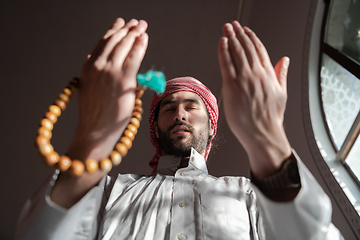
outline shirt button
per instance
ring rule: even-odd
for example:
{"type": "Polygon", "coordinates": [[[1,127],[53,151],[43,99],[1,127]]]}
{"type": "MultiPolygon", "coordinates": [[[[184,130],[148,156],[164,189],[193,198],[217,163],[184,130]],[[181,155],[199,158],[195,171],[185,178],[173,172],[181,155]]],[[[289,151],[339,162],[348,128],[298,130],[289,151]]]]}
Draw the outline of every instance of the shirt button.
{"type": "Polygon", "coordinates": [[[187,238],[187,236],[183,234],[179,234],[178,237],[179,240],[186,240],[187,238]]]}
{"type": "Polygon", "coordinates": [[[180,176],[184,176],[186,175],[182,172],[181,171],[180,176]]]}
{"type": "Polygon", "coordinates": [[[182,208],[186,206],[185,205],[182,201],[180,204],[179,202],[179,206],[182,208]]]}
{"type": "Polygon", "coordinates": [[[193,161],[195,161],[195,157],[194,156],[190,159],[193,161]]]}
{"type": "Polygon", "coordinates": [[[176,164],[177,161],[175,160],[174,159],[173,164],[176,164]]]}

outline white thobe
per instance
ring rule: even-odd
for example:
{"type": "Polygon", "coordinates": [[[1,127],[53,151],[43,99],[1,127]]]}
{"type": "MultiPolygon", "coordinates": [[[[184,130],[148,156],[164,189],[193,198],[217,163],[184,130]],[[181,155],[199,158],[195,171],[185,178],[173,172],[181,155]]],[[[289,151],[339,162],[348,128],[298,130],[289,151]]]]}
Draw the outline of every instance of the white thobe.
{"type": "Polygon", "coordinates": [[[57,175],[55,174],[52,181],[27,202],[19,222],[18,233],[18,239],[57,240],[93,239],[112,240],[126,239],[135,240],[170,239],[174,240],[197,239],[219,239],[230,240],[234,239],[249,240],[281,239],[285,240],[332,239],[343,239],[340,233],[331,222],[331,202],[314,178],[296,155],[301,183],[301,190],[293,201],[281,203],[271,201],[255,186],[246,177],[216,177],[209,175],[204,158],[199,153],[192,149],[188,167],[179,169],[181,159],[173,156],[165,156],[160,158],[157,173],[150,176],[131,174],[120,174],[116,177],[104,177],[98,185],[94,187],[77,203],[69,209],[65,209],[57,205],[50,200],[49,195],[57,175]]]}

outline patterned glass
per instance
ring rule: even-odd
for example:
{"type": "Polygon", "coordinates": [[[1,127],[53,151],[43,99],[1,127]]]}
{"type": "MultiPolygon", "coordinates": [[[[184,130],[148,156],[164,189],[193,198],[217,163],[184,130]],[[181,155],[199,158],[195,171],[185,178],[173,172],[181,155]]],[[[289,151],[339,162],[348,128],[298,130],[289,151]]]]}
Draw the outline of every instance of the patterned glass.
{"type": "Polygon", "coordinates": [[[360,64],[360,0],[334,0],[331,4],[329,11],[325,35],[325,42],[334,48],[338,50],[360,64]]]}
{"type": "Polygon", "coordinates": [[[360,80],[353,75],[325,54],[323,54],[321,72],[321,95],[326,122],[329,128],[330,134],[338,151],[340,149],[355,119],[359,112],[360,106],[360,80]]]}
{"type": "Polygon", "coordinates": [[[346,159],[346,162],[353,172],[359,181],[360,179],[360,136],[358,136],[356,141],[355,142],[346,159]]]}

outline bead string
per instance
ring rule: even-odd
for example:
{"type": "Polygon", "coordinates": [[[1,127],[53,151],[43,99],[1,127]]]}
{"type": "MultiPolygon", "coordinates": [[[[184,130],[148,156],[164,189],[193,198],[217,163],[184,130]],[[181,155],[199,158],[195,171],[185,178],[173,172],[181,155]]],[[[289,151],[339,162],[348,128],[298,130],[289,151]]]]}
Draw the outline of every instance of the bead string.
{"type": "Polygon", "coordinates": [[[94,173],[99,169],[109,173],[113,166],[119,165],[124,157],[132,146],[132,142],[137,134],[143,111],[141,97],[144,93],[144,89],[140,87],[137,88],[135,92],[136,96],[134,109],[129,123],[113,150],[107,158],[102,158],[99,162],[93,159],[86,159],[85,164],[81,161],[76,159],[72,160],[66,155],[59,156],[59,155],[54,149],[50,142],[52,135],[53,127],[61,113],[61,112],[65,110],[67,104],[73,95],[79,83],[80,79],[76,77],[73,78],[59,95],[54,104],[50,106],[43,119],[41,120],[36,139],[36,145],[44,161],[47,166],[52,166],[56,164],[57,168],[62,172],[69,171],[70,174],[74,176],[81,176],[85,170],[90,173],[94,173]]]}

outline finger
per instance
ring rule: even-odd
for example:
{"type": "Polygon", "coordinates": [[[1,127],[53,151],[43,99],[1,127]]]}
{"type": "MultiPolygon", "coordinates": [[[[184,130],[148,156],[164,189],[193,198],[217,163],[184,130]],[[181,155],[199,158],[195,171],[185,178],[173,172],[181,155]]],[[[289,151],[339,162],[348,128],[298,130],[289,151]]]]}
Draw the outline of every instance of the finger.
{"type": "Polygon", "coordinates": [[[231,79],[236,77],[236,72],[235,67],[231,58],[231,56],[229,52],[228,41],[229,40],[225,37],[221,37],[219,41],[218,46],[218,58],[222,77],[223,81],[227,81],[231,79]]]}
{"type": "Polygon", "coordinates": [[[255,47],[260,63],[266,68],[273,68],[270,58],[266,49],[262,42],[260,40],[252,30],[247,27],[244,27],[244,30],[246,34],[252,42],[255,47]]]}
{"type": "Polygon", "coordinates": [[[92,58],[97,58],[101,53],[104,47],[107,42],[108,37],[120,29],[125,25],[125,21],[121,18],[117,18],[105,35],[100,39],[94,49],[91,54],[94,57],[92,58]]]}
{"type": "Polygon", "coordinates": [[[137,73],[145,54],[148,44],[148,37],[147,33],[143,33],[140,37],[138,37],[134,43],[132,48],[125,60],[123,67],[124,75],[128,77],[136,76],[137,73]]]}
{"type": "Polygon", "coordinates": [[[142,35],[146,31],[147,27],[148,26],[146,21],[142,20],[139,23],[139,25],[132,29],[128,33],[114,48],[111,54],[109,55],[108,60],[109,61],[113,62],[114,66],[118,66],[120,68],[122,67],[125,59],[128,55],[133,47],[134,44],[136,39],[142,35]]]}
{"type": "MultiPolygon", "coordinates": [[[[106,43],[102,52],[100,56],[98,57],[105,61],[109,59],[109,56],[117,45],[123,40],[123,38],[127,36],[130,30],[132,31],[133,28],[138,28],[139,21],[134,19],[132,19],[122,28],[116,32],[110,37],[108,39],[107,43],[106,43]]],[[[144,32],[146,30],[145,28],[144,32]]]]}
{"type": "Polygon", "coordinates": [[[287,57],[283,57],[276,65],[274,69],[278,80],[283,90],[286,91],[287,87],[287,80],[288,68],[290,63],[290,59],[287,57]]]}
{"type": "Polygon", "coordinates": [[[244,50],[248,62],[252,69],[260,63],[260,61],[254,45],[253,43],[245,32],[244,30],[238,21],[233,21],[232,24],[233,28],[237,38],[242,46],[244,50]]]}
{"type": "Polygon", "coordinates": [[[245,52],[239,41],[236,37],[232,24],[226,23],[223,28],[224,36],[227,37],[228,41],[228,51],[230,54],[237,75],[241,74],[244,70],[245,69],[247,69],[251,66],[249,66],[245,52]]]}
{"type": "Polygon", "coordinates": [[[124,27],[125,23],[124,19],[120,18],[118,18],[113,24],[107,32],[103,37],[104,41],[105,40],[119,30],[123,27],[124,27]]]}

